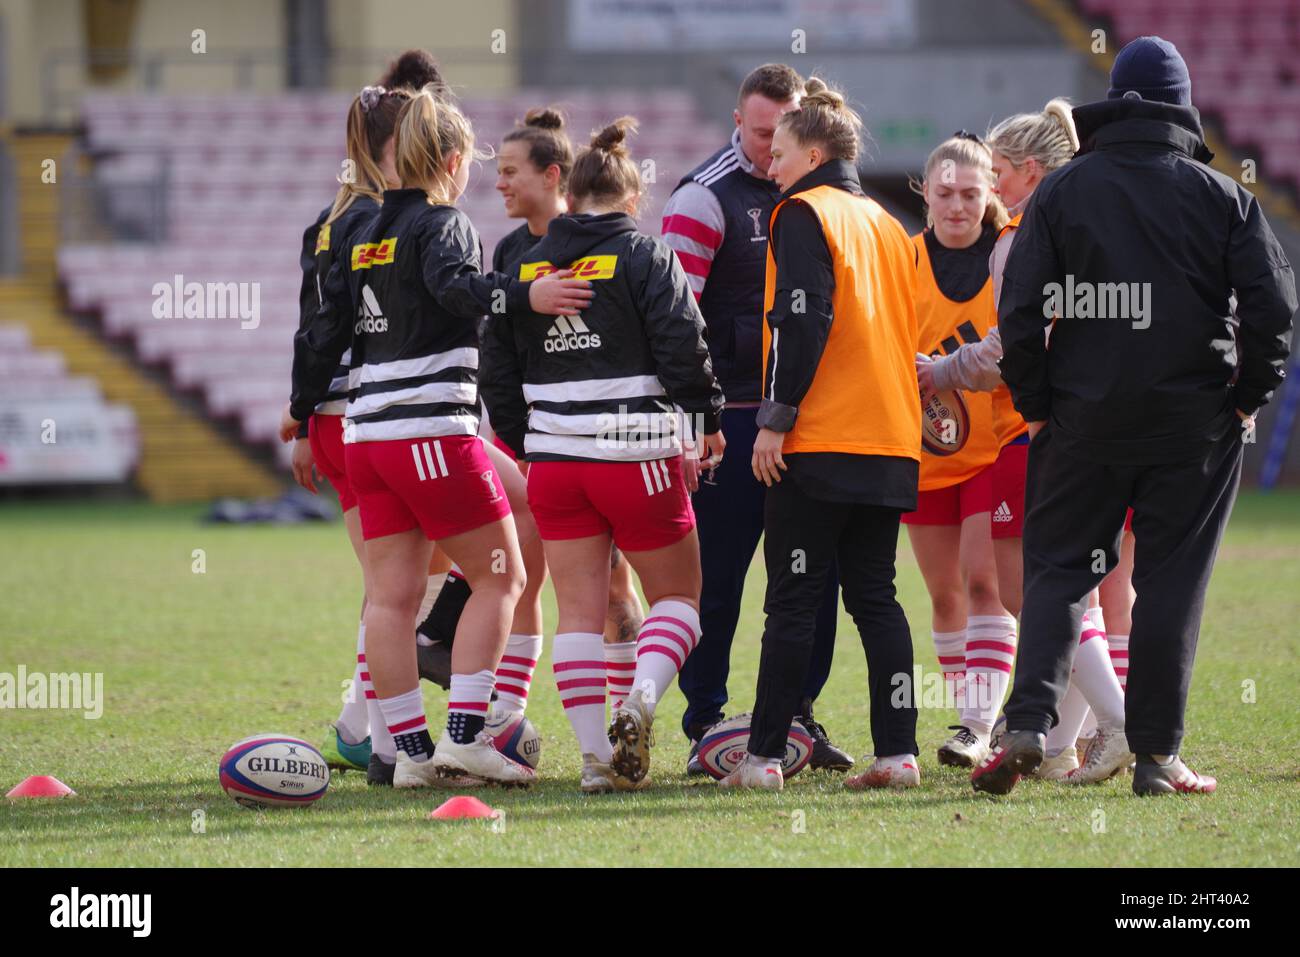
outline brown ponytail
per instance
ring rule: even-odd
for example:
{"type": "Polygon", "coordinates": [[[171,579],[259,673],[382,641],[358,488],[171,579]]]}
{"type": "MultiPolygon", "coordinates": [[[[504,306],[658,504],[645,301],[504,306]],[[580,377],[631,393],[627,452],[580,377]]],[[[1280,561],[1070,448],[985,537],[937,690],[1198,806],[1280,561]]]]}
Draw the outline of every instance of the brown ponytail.
{"type": "Polygon", "coordinates": [[[569,178],[569,192],[577,203],[601,205],[620,202],[631,193],[639,198],[643,191],[643,185],[639,169],[632,159],[625,141],[628,134],[637,132],[638,122],[633,116],[623,116],[592,135],[589,146],[580,151],[569,178]]]}
{"type": "Polygon", "coordinates": [[[382,191],[389,187],[381,170],[384,145],[393,134],[399,113],[411,94],[409,90],[374,86],[365,88],[354,99],[348,110],[346,142],[349,169],[339,177],[340,187],[325,222],[332,223],[348,209],[357,196],[366,196],[377,202],[382,202],[382,191]]]}

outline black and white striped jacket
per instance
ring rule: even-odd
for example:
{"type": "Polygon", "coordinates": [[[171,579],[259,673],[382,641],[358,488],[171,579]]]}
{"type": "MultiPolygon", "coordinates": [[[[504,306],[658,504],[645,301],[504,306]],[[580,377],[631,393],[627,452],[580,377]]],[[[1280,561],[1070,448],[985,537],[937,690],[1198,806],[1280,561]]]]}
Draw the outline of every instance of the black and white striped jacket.
{"type": "Polygon", "coordinates": [[[497,434],[518,454],[529,460],[653,461],[681,454],[681,411],[699,417],[701,432],[716,433],[724,399],[711,368],[703,321],[686,275],[670,246],[637,231],[635,221],[624,213],[561,216],[551,222],[546,236],[518,267],[517,279],[529,280],[556,268],[568,268],[591,281],[595,296],[588,308],[578,317],[541,316],[526,310],[489,318],[484,338],[483,396],[497,434]]]}
{"type": "Polygon", "coordinates": [[[478,431],[478,322],[493,306],[495,293],[508,309],[527,307],[527,283],[512,283],[508,276],[480,273],[480,240],[469,218],[454,206],[430,205],[423,190],[386,190],[382,208],[354,243],[345,262],[340,256],[331,269],[317,321],[295,339],[295,396],[290,409],[294,417],[327,387],[329,362],[351,343],[351,359],[344,437],[346,443],[451,435],[472,435],[478,431]]]}
{"type": "MultiPolygon", "coordinates": [[[[300,330],[317,318],[323,298],[323,286],[339,249],[347,256],[354,238],[379,211],[379,205],[367,196],[358,196],[333,223],[325,223],[332,206],[327,206],[304,234],[302,258],[303,281],[300,293],[300,330]]],[[[343,415],[346,408],[351,357],[349,347],[342,355],[333,373],[326,396],[314,409],[315,414],[343,415]]]]}

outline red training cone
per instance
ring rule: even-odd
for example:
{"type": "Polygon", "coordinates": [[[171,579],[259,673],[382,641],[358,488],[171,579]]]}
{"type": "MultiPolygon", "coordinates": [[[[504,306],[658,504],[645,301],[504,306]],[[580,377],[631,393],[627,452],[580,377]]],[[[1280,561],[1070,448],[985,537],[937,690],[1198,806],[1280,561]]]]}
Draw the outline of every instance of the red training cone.
{"type": "Polygon", "coordinates": [[[457,796],[449,799],[437,808],[429,813],[428,818],[432,820],[448,820],[478,818],[495,818],[498,812],[476,797],[470,796],[457,796]]]}
{"type": "Polygon", "coordinates": [[[60,797],[75,795],[74,791],[55,777],[33,774],[5,794],[7,798],[27,798],[60,797]]]}

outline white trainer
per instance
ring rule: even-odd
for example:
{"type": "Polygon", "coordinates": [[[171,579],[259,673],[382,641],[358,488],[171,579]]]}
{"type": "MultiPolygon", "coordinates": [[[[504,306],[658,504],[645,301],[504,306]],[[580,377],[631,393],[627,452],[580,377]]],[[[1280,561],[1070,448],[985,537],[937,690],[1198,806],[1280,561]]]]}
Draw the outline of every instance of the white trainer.
{"type": "Polygon", "coordinates": [[[393,783],[393,788],[419,788],[440,786],[442,782],[431,758],[421,762],[414,761],[403,750],[397,749],[393,783]]]}
{"type": "Polygon", "coordinates": [[[921,785],[917,757],[909,754],[885,757],[876,757],[870,765],[860,774],[847,778],[844,783],[846,788],[857,790],[884,788],[909,788],[921,785]]]}
{"type": "Polygon", "coordinates": [[[939,763],[944,765],[974,768],[979,765],[990,752],[988,740],[964,726],[950,726],[956,733],[945,742],[938,750],[937,756],[939,763]]]}
{"type": "Polygon", "coordinates": [[[1033,776],[1045,780],[1062,780],[1080,766],[1075,746],[1066,746],[1056,753],[1046,755],[1033,776]]]}
{"type": "Polygon", "coordinates": [[[718,781],[719,787],[730,788],[751,788],[777,790],[783,790],[783,776],[780,766],[768,767],[764,764],[751,760],[751,756],[746,754],[739,765],[730,773],[718,781]]]}
{"type": "Polygon", "coordinates": [[[1102,782],[1118,774],[1136,759],[1134,754],[1130,751],[1124,731],[1120,729],[1106,729],[1099,726],[1084,761],[1079,768],[1069,773],[1063,780],[1072,784],[1086,784],[1102,782]]]}
{"type": "Polygon", "coordinates": [[[648,778],[643,778],[636,787],[630,787],[620,780],[608,763],[599,761],[595,755],[588,753],[582,753],[583,764],[580,782],[580,788],[583,793],[590,794],[610,793],[619,790],[639,789],[649,783],[648,778]]]}
{"type": "Polygon", "coordinates": [[[609,763],[621,791],[637,789],[646,777],[650,762],[650,749],[654,742],[653,729],[653,712],[645,701],[642,689],[638,688],[630,693],[622,704],[613,714],[608,732],[613,748],[613,754],[609,763]]]}
{"type": "Polygon", "coordinates": [[[457,744],[445,728],[435,748],[435,753],[430,762],[442,777],[455,777],[459,775],[470,775],[494,784],[527,787],[535,780],[536,774],[533,769],[511,760],[496,750],[491,736],[481,730],[470,744],[457,744]]]}

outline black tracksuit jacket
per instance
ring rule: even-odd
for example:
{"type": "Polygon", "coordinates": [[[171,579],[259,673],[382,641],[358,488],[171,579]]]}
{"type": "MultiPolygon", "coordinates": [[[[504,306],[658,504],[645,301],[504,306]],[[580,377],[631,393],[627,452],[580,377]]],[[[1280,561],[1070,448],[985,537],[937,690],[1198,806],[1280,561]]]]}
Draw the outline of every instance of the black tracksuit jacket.
{"type": "Polygon", "coordinates": [[[525,256],[516,279],[531,279],[539,263],[590,274],[595,295],[590,305],[577,317],[540,316],[525,309],[490,317],[484,334],[481,391],[496,433],[518,456],[531,460],[643,461],[675,456],[679,445],[674,407],[701,417],[704,434],[716,432],[724,398],[712,370],[706,339],[706,328],[685,273],[670,246],[637,230],[635,221],[624,213],[563,215],[551,221],[546,236],[525,256]]]}
{"type": "Polygon", "coordinates": [[[1058,440],[1102,463],[1145,465],[1189,459],[1237,423],[1236,409],[1253,414],[1284,379],[1297,300],[1293,271],[1250,191],[1204,164],[1210,159],[1195,108],[1122,98],[1082,106],[1073,111],[1082,146],[1074,161],[1048,175],[1031,196],[1005,267],[998,317],[1004,349],[1001,369],[1018,409],[1027,421],[1049,420],[1058,440]],[[1130,294],[1129,310],[1109,308],[1109,318],[1081,318],[1084,290],[1092,289],[1094,316],[1102,297],[1122,306],[1114,285],[1123,284],[1130,294]],[[1053,312],[1058,315],[1047,345],[1043,334],[1053,312]],[[1145,301],[1144,316],[1132,304],[1145,301]]]}

